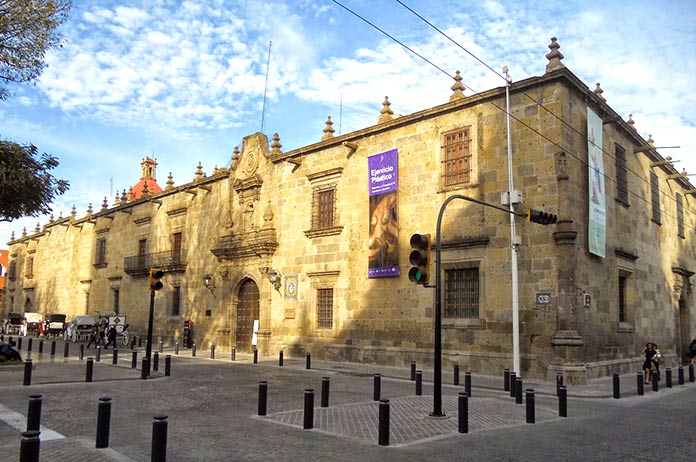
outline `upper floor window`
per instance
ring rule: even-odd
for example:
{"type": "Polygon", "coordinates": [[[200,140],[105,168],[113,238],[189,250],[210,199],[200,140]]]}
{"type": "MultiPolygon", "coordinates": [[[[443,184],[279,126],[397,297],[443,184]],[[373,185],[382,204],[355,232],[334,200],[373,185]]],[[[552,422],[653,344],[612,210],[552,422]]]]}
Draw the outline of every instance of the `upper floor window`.
{"type": "Polygon", "coordinates": [[[32,278],[33,276],[34,257],[30,256],[27,260],[25,274],[27,278],[32,278]]]}
{"type": "Polygon", "coordinates": [[[471,268],[451,269],[445,271],[445,293],[444,316],[448,318],[479,318],[479,270],[476,266],[471,268]]]}
{"type": "Polygon", "coordinates": [[[95,259],[94,266],[106,266],[106,239],[102,238],[97,240],[96,245],[95,259]]]}
{"type": "Polygon", "coordinates": [[[9,265],[8,272],[7,276],[9,280],[15,280],[16,278],[16,261],[12,261],[9,265]]]}
{"type": "Polygon", "coordinates": [[[180,286],[174,286],[172,292],[171,317],[172,316],[180,316],[181,293],[181,289],[180,286]]]}
{"type": "Polygon", "coordinates": [[[661,224],[660,196],[660,192],[658,179],[657,174],[652,171],[650,173],[651,201],[652,205],[652,220],[658,224],[661,224]]]}
{"type": "Polygon", "coordinates": [[[678,236],[682,238],[686,237],[685,236],[684,231],[684,221],[683,200],[681,194],[676,194],[677,221],[677,228],[678,236]]]}
{"type": "Polygon", "coordinates": [[[118,315],[120,311],[120,289],[118,288],[114,288],[113,291],[113,310],[116,315],[118,315]]]}
{"type": "Polygon", "coordinates": [[[626,205],[628,205],[628,191],[627,168],[626,152],[622,147],[617,144],[615,146],[616,154],[615,152],[616,172],[617,194],[617,200],[626,205]]]}
{"type": "Polygon", "coordinates": [[[319,288],[317,291],[317,328],[322,329],[329,329],[333,328],[333,288],[319,288]]]}
{"type": "Polygon", "coordinates": [[[314,188],[312,227],[314,229],[325,229],[333,227],[335,224],[336,188],[335,183],[314,188]]]}
{"type": "Polygon", "coordinates": [[[472,159],[470,129],[471,128],[467,127],[459,130],[443,133],[441,146],[442,152],[442,164],[441,173],[445,187],[467,184],[471,182],[472,159]]]}
{"type": "Polygon", "coordinates": [[[619,298],[618,302],[619,312],[619,322],[627,322],[626,303],[626,289],[627,277],[621,273],[619,276],[619,298]]]}

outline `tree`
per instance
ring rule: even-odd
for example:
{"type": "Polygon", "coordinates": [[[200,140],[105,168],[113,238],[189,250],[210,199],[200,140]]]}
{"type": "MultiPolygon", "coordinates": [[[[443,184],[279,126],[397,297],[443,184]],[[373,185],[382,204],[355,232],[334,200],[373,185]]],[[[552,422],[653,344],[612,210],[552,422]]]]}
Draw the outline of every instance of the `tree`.
{"type": "Polygon", "coordinates": [[[47,50],[55,46],[59,45],[62,37],[56,28],[66,21],[71,7],[72,0],[0,0],[0,101],[8,98],[7,84],[31,82],[39,77],[45,66],[44,57],[47,50]]]}
{"type": "Polygon", "coordinates": [[[0,221],[9,221],[25,216],[36,216],[51,212],[50,204],[56,196],[64,194],[70,185],[66,180],[56,178],[49,172],[59,165],[57,158],[44,153],[39,156],[37,148],[33,145],[20,145],[10,141],[0,140],[0,221]]]}

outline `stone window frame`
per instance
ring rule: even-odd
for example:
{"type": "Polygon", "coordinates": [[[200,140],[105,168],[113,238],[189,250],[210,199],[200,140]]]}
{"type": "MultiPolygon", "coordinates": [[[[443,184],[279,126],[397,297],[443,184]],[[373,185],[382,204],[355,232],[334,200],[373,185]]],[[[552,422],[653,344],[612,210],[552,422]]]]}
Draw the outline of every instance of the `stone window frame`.
{"type": "Polygon", "coordinates": [[[93,267],[98,268],[105,268],[108,264],[106,260],[106,253],[107,245],[106,238],[102,237],[97,239],[96,244],[95,255],[95,259],[93,267]]]}
{"type": "Polygon", "coordinates": [[[650,191],[652,212],[651,216],[651,220],[656,224],[661,225],[661,219],[660,196],[659,178],[656,173],[650,170],[650,191]]]}
{"type": "Polygon", "coordinates": [[[629,199],[628,178],[627,174],[628,170],[627,165],[627,154],[625,149],[617,143],[615,143],[615,157],[616,179],[616,200],[625,207],[629,207],[629,199]]]}
{"type": "Polygon", "coordinates": [[[442,301],[443,301],[442,308],[442,323],[443,327],[463,328],[469,328],[480,329],[485,328],[482,316],[483,307],[482,300],[482,295],[485,289],[485,283],[484,272],[482,269],[482,259],[473,259],[471,260],[466,260],[447,262],[441,262],[441,268],[443,272],[442,301]],[[473,268],[477,269],[478,273],[478,308],[477,317],[452,317],[446,316],[447,310],[447,301],[446,292],[447,278],[446,276],[448,271],[472,269],[473,268]]]}
{"type": "Polygon", "coordinates": [[[617,266],[616,273],[616,279],[617,288],[615,294],[616,306],[616,310],[614,319],[616,324],[616,332],[630,333],[635,331],[634,325],[636,310],[638,292],[635,286],[636,282],[634,275],[635,271],[635,262],[638,257],[628,252],[621,250],[615,250],[617,266]],[[619,305],[623,300],[623,320],[621,314],[622,307],[619,305]],[[620,293],[621,289],[625,292],[620,293]],[[623,281],[623,287],[620,281],[623,281]]]}
{"type": "Polygon", "coordinates": [[[31,255],[27,257],[27,258],[25,266],[25,278],[30,279],[32,279],[34,275],[34,257],[35,256],[31,255]]]}
{"type": "Polygon", "coordinates": [[[173,283],[171,292],[170,303],[168,309],[168,316],[172,318],[181,318],[181,285],[178,283],[173,283]]]}
{"type": "Polygon", "coordinates": [[[320,237],[341,234],[343,227],[338,224],[340,218],[338,208],[339,197],[338,182],[342,174],[343,168],[339,167],[307,175],[307,179],[309,180],[312,187],[312,194],[310,215],[311,217],[310,229],[303,232],[309,239],[320,237]],[[320,206],[320,197],[329,191],[333,191],[333,221],[329,224],[323,223],[320,206]]]}
{"type": "Polygon", "coordinates": [[[676,193],[675,197],[676,203],[677,232],[677,236],[682,239],[685,239],[685,229],[684,214],[683,199],[682,194],[676,193]]]}
{"type": "Polygon", "coordinates": [[[117,315],[121,314],[120,313],[120,286],[118,287],[112,287],[112,292],[113,296],[112,303],[113,312],[117,315]]]}
{"type": "Polygon", "coordinates": [[[13,281],[16,279],[16,260],[14,260],[9,263],[8,271],[7,272],[7,279],[13,281]]]}

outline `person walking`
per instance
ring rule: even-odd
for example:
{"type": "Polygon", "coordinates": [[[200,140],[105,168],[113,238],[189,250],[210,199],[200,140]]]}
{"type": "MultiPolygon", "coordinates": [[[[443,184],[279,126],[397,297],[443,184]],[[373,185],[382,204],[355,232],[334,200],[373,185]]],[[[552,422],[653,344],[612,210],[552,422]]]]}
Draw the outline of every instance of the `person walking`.
{"type": "Polygon", "coordinates": [[[688,349],[688,355],[691,359],[691,363],[695,365],[696,365],[696,338],[694,339],[693,339],[688,349]]]}
{"type": "Polygon", "coordinates": [[[655,353],[652,358],[652,364],[655,370],[655,373],[658,381],[660,381],[660,367],[659,367],[661,363],[663,358],[661,353],[657,344],[653,343],[653,349],[655,353]]]}
{"type": "Polygon", "coordinates": [[[645,384],[650,384],[651,380],[652,360],[655,355],[655,351],[652,343],[648,342],[646,345],[642,353],[644,356],[643,371],[644,369],[644,378],[645,384]]]}
{"type": "Polygon", "coordinates": [[[94,343],[96,347],[98,344],[98,329],[97,325],[94,325],[91,330],[89,340],[87,345],[86,348],[88,348],[94,343]]]}
{"type": "Polygon", "coordinates": [[[107,338],[107,342],[104,348],[108,348],[109,345],[113,345],[113,349],[117,349],[116,348],[117,330],[115,325],[111,325],[106,334],[107,338]]]}

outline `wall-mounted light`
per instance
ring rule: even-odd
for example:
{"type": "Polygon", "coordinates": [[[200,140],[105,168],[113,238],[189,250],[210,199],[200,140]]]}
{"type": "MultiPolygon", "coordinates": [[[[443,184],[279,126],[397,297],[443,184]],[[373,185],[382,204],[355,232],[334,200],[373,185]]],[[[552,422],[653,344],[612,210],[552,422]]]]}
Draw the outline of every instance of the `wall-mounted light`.
{"type": "Polygon", "coordinates": [[[281,276],[276,270],[272,269],[270,269],[268,273],[269,281],[272,284],[276,291],[279,291],[282,284],[281,280],[281,276]]]}
{"type": "Polygon", "coordinates": [[[210,274],[206,274],[203,278],[204,286],[209,290],[214,293],[215,285],[215,281],[214,276],[210,274]]]}

